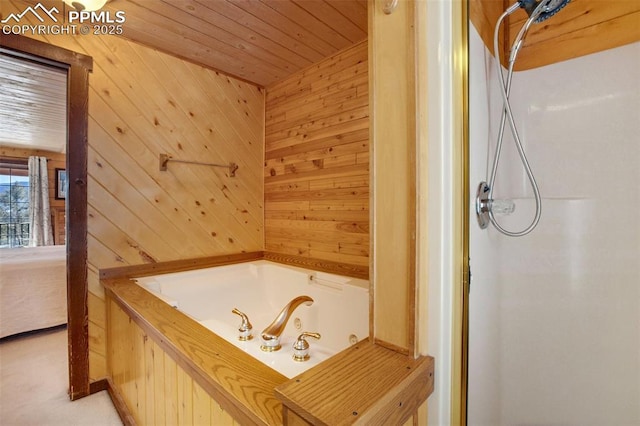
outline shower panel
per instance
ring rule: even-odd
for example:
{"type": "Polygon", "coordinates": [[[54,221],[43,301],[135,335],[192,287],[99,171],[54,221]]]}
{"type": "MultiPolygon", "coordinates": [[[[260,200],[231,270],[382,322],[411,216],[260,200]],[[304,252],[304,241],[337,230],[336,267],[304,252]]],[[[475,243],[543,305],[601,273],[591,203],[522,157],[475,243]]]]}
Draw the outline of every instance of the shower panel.
{"type": "MultiPolygon", "coordinates": [[[[481,231],[473,214],[469,228],[470,261],[473,277],[469,299],[468,425],[560,424],[573,425],[640,425],[640,248],[640,228],[638,224],[640,167],[640,82],[640,41],[620,47],[524,71],[514,71],[507,97],[531,167],[535,172],[545,210],[535,231],[517,239],[500,234],[494,226],[481,231]]],[[[474,187],[481,181],[489,181],[505,108],[495,61],[474,27],[470,27],[469,89],[470,149],[469,186],[474,187]]],[[[495,198],[514,200],[519,213],[499,216],[504,229],[527,229],[537,201],[516,146],[505,143],[495,184],[495,198]]],[[[492,202],[493,208],[510,212],[511,204],[492,202]]],[[[477,204],[472,193],[467,205],[473,213],[477,204]]],[[[551,17],[556,8],[534,18],[551,17]]],[[[505,132],[505,142],[512,142],[511,132],[505,132]]],[[[569,12],[576,0],[557,16],[569,12]]],[[[506,116],[503,125],[511,127],[506,116]]]]}

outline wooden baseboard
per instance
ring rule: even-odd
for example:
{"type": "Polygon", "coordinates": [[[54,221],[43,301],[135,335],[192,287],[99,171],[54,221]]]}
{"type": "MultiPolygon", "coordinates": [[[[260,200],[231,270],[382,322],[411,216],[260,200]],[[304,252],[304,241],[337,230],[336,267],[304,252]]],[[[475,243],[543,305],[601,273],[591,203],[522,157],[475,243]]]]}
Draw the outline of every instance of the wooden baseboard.
{"type": "Polygon", "coordinates": [[[108,390],[109,385],[108,380],[109,379],[104,378],[90,383],[89,390],[90,388],[90,395],[91,395],[104,390],[108,390]]]}
{"type": "Polygon", "coordinates": [[[107,390],[117,412],[121,420],[125,426],[136,426],[135,420],[121,395],[115,387],[110,379],[104,378],[90,383],[90,395],[105,390],[107,390]]]}

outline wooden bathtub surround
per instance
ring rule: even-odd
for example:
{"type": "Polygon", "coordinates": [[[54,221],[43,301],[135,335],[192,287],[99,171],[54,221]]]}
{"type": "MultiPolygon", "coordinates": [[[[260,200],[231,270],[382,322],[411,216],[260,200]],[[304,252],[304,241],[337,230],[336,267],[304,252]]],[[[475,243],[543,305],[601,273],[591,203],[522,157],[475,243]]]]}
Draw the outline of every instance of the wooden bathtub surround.
{"type": "Polygon", "coordinates": [[[180,413],[180,407],[193,412],[193,423],[202,424],[196,421],[200,409],[198,398],[206,400],[204,411],[210,412],[212,401],[241,425],[269,425],[282,423],[281,405],[272,392],[275,387],[287,381],[286,377],[259,362],[188,317],[156,298],[128,279],[103,280],[107,293],[109,370],[116,388],[121,393],[138,424],[180,424],[189,416],[186,412],[180,413]],[[191,401],[185,402],[190,397],[180,394],[189,378],[193,379],[191,401]],[[163,380],[163,386],[156,387],[159,380],[163,380]]]}
{"type": "MultiPolygon", "coordinates": [[[[371,343],[368,339],[362,341],[276,388],[276,394],[285,406],[286,411],[291,411],[305,424],[333,426],[349,424],[370,425],[402,425],[413,416],[433,390],[434,358],[423,356],[416,359],[371,343]]],[[[292,419],[288,412],[284,419],[292,419]]]]}
{"type": "MultiPolygon", "coordinates": [[[[610,1],[602,0],[572,0],[554,16],[539,24],[532,24],[515,66],[516,71],[526,70],[629,44],[640,40],[640,2],[631,0],[610,1]]],[[[470,0],[470,20],[476,28],[490,51],[493,51],[493,32],[498,17],[515,1],[491,0],[470,0]]],[[[501,52],[504,58],[527,16],[524,11],[519,10],[507,18],[506,33],[501,39],[506,39],[501,52]]]]}
{"type": "Polygon", "coordinates": [[[191,270],[232,264],[263,259],[265,254],[261,251],[212,256],[155,263],[109,268],[99,271],[100,279],[107,279],[137,277],[153,275],[171,272],[179,272],[191,270]]]}
{"type": "Polygon", "coordinates": [[[263,258],[266,260],[307,269],[340,275],[367,280],[369,279],[369,274],[368,267],[364,266],[330,261],[321,259],[317,259],[301,256],[289,255],[270,252],[265,252],[263,258]]]}
{"type": "MultiPolygon", "coordinates": [[[[110,391],[115,402],[124,401],[123,415],[138,424],[177,423],[196,423],[196,417],[201,416],[201,424],[233,424],[251,425],[308,424],[401,424],[411,418],[433,389],[433,360],[430,356],[415,358],[364,340],[291,380],[256,360],[135,284],[129,277],[243,262],[263,258],[271,261],[275,255],[259,252],[149,265],[133,266],[100,271],[101,281],[106,291],[108,366],[110,391]]],[[[339,273],[340,269],[327,272],[339,273]]]]}
{"type": "Polygon", "coordinates": [[[109,268],[100,270],[99,275],[101,279],[123,278],[145,276],[171,272],[177,272],[245,262],[255,260],[264,260],[307,269],[368,280],[368,268],[356,265],[311,258],[300,256],[286,255],[270,252],[256,251],[245,253],[238,253],[172,261],[109,268]]]}

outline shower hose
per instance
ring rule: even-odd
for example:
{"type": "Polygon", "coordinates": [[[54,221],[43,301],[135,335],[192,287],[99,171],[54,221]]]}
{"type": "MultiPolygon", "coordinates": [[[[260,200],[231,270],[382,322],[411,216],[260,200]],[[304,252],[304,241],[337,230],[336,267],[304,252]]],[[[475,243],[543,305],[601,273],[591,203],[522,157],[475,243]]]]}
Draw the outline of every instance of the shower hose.
{"type": "Polygon", "coordinates": [[[504,12],[497,21],[494,33],[494,52],[496,56],[496,65],[500,82],[500,91],[503,102],[503,107],[492,168],[489,181],[489,200],[493,200],[493,194],[496,175],[501,153],[506,122],[508,122],[519,156],[533,190],[536,205],[534,218],[528,227],[520,231],[509,231],[503,228],[497,221],[491,208],[488,211],[490,221],[497,230],[505,235],[515,237],[527,235],[537,226],[541,216],[541,198],[539,189],[523,148],[515,123],[509,100],[510,91],[515,61],[525,36],[530,26],[546,8],[548,1],[541,1],[529,18],[521,28],[511,47],[506,82],[498,54],[499,50],[499,29],[504,19],[520,7],[518,1],[504,12]]]}

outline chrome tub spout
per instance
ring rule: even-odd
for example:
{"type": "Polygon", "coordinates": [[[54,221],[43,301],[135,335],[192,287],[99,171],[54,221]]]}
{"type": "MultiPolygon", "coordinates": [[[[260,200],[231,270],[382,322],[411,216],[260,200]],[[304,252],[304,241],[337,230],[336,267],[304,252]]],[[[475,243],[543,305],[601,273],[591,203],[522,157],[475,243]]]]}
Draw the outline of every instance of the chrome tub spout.
{"type": "Polygon", "coordinates": [[[278,350],[281,348],[280,341],[280,337],[292,313],[300,304],[305,303],[308,307],[313,303],[313,299],[308,296],[298,296],[289,302],[282,310],[272,323],[262,331],[261,335],[262,341],[261,350],[269,352],[278,350]]]}

